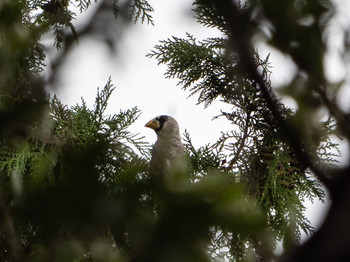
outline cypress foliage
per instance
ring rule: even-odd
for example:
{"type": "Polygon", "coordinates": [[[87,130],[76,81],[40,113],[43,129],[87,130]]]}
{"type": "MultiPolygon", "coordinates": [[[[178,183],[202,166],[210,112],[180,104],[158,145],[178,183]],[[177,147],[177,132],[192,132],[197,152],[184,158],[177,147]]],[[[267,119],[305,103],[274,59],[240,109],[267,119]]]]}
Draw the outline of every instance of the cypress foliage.
{"type": "MultiPolygon", "coordinates": [[[[199,40],[189,33],[185,38],[171,37],[160,42],[148,55],[167,65],[166,78],[179,78],[179,86],[198,97],[198,103],[209,107],[216,99],[233,107],[231,111],[223,111],[216,117],[223,117],[233,126],[231,131],[222,133],[217,142],[194,148],[189,132],[184,133],[184,142],[190,165],[189,174],[171,177],[163,188],[156,187],[151,183],[149,175],[150,145],[138,134],[130,133],[129,128],[142,112],[136,107],[110,115],[105,112],[114,87],[110,78],[102,89],[98,89],[94,105],[90,109],[83,100],[73,107],[67,107],[55,96],[49,97],[45,86],[52,84],[58,69],[76,39],[86,34],[97,34],[91,26],[96,18],[107,10],[118,20],[126,17],[135,22],[139,21],[153,24],[152,7],[144,0],[128,1],[122,4],[117,1],[102,1],[84,30],[76,31],[72,22],[76,15],[72,10],[73,1],[61,0],[15,0],[0,3],[0,239],[0,261],[238,261],[277,260],[275,253],[278,244],[283,243],[283,252],[287,252],[300,243],[302,233],[313,234],[314,230],[305,215],[305,201],[318,199],[324,202],[325,194],[320,182],[310,173],[310,160],[300,157],[301,152],[288,138],[281,120],[291,123],[302,131],[296,137],[303,150],[308,152],[316,165],[335,168],[339,155],[338,146],[331,138],[337,128],[345,134],[346,122],[340,122],[341,114],[330,113],[331,117],[315,126],[307,121],[311,111],[321,104],[322,90],[314,89],[318,96],[306,88],[312,105],[298,101],[301,109],[297,110],[286,107],[273,94],[270,79],[269,57],[261,58],[255,49],[248,47],[251,60],[242,60],[244,48],[233,40],[233,24],[222,9],[224,4],[230,3],[239,8],[243,37],[254,35],[264,19],[270,18],[275,25],[273,7],[262,1],[239,5],[234,2],[194,1],[194,11],[200,24],[218,30],[218,37],[199,40]],[[62,50],[52,67],[52,73],[45,82],[41,73],[44,69],[45,52],[40,40],[49,31],[54,34],[56,48],[62,50]],[[266,11],[266,17],[256,16],[257,6],[266,11]],[[252,73],[258,67],[259,79],[252,73]],[[271,108],[271,101],[276,104],[276,108],[271,108]],[[276,118],[276,109],[282,118],[276,118]],[[304,131],[305,123],[311,128],[304,131]],[[266,91],[272,96],[267,100],[266,91]],[[249,61],[254,63],[253,71],[249,61]]],[[[308,75],[320,73],[320,60],[314,65],[302,62],[303,53],[298,48],[291,56],[308,75]]],[[[276,24],[276,34],[271,39],[273,44],[287,50],[285,24],[276,24]]],[[[93,4],[91,0],[76,0],[75,5],[81,13],[85,11],[93,4]]],[[[287,5],[291,10],[308,13],[312,4],[287,5]]],[[[291,85],[295,87],[299,83],[312,85],[300,75],[291,85]]],[[[307,57],[311,59],[323,50],[318,45],[307,57]]],[[[315,19],[321,19],[324,8],[315,9],[315,19]]],[[[303,39],[296,29],[291,34],[298,40],[303,39]]],[[[321,35],[318,29],[311,34],[314,40],[321,35]]],[[[332,109],[337,109],[331,104],[326,104],[332,109]]],[[[291,28],[299,27],[291,22],[291,28]]],[[[111,44],[106,37],[106,45],[111,44]]]]}

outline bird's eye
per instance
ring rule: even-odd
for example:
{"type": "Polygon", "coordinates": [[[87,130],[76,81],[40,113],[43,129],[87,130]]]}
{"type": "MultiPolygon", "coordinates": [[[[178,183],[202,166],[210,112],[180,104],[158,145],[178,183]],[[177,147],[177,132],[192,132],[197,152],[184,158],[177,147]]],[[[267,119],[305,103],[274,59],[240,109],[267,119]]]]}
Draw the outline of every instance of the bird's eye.
{"type": "Polygon", "coordinates": [[[163,123],[167,121],[168,120],[168,116],[164,115],[162,115],[155,118],[161,123],[163,123]]]}

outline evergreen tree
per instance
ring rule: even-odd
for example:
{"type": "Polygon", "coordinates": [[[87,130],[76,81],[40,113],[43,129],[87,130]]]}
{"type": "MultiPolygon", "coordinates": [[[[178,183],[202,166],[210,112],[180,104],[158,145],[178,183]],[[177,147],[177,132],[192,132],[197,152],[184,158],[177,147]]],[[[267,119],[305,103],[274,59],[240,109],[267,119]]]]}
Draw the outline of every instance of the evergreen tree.
{"type": "MultiPolygon", "coordinates": [[[[184,142],[191,165],[190,176],[181,176],[168,187],[154,187],[149,178],[150,145],[144,142],[142,137],[127,130],[141,113],[136,107],[113,115],[105,115],[108,101],[114,89],[110,78],[102,90],[98,89],[94,106],[91,110],[82,98],[81,103],[69,108],[56,97],[49,98],[45,86],[54,83],[57,70],[69,50],[82,35],[104,33],[94,27],[94,23],[108,12],[118,19],[129,19],[153,24],[151,6],[144,0],[128,1],[122,4],[117,1],[101,1],[84,29],[77,31],[72,22],[76,15],[72,10],[73,1],[61,0],[13,0],[0,3],[0,218],[0,261],[274,261],[339,261],[350,256],[346,244],[349,237],[347,205],[350,199],[348,191],[347,167],[340,169],[336,168],[339,152],[331,137],[335,133],[347,139],[350,133],[348,115],[342,111],[330,95],[335,95],[337,91],[326,79],[323,72],[324,44],[322,39],[332,6],[316,1],[251,1],[243,5],[227,0],[218,1],[200,0],[194,2],[194,11],[200,24],[218,29],[218,37],[198,40],[190,34],[185,38],[172,37],[159,43],[149,55],[168,66],[166,77],[179,79],[179,85],[198,96],[198,102],[208,106],[216,100],[232,105],[232,112],[220,112],[232,125],[232,131],[223,133],[216,143],[194,148],[190,134],[186,132],[184,142]],[[290,55],[300,72],[284,90],[298,102],[298,109],[288,108],[278,99],[271,84],[268,58],[261,58],[252,44],[255,37],[262,36],[266,30],[270,30],[266,39],[278,49],[290,55]],[[318,199],[323,201],[325,196],[321,183],[329,190],[333,203],[324,225],[316,233],[306,217],[304,201],[318,199]],[[61,49],[46,83],[41,73],[44,68],[45,51],[40,39],[48,32],[53,32],[56,48],[61,49]],[[309,241],[300,245],[301,232],[312,235],[309,241]],[[283,255],[276,258],[275,251],[278,243],[283,243],[283,255]],[[322,119],[318,111],[322,108],[327,110],[329,117],[322,119]],[[327,236],[333,241],[333,249],[325,248],[327,236]],[[304,20],[311,17],[311,22],[304,20]]],[[[91,1],[74,1],[80,12],[86,11],[91,5],[91,1]]],[[[105,43],[113,47],[110,36],[104,35],[105,43]]]]}

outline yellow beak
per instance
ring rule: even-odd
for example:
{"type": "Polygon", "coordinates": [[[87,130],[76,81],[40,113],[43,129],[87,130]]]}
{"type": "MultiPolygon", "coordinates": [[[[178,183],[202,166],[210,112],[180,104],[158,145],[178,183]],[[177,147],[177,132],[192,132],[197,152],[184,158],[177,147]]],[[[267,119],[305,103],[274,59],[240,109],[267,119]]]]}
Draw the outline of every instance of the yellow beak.
{"type": "Polygon", "coordinates": [[[146,123],[145,127],[151,128],[155,130],[159,128],[160,126],[160,124],[158,120],[154,119],[150,120],[150,121],[146,123]]]}

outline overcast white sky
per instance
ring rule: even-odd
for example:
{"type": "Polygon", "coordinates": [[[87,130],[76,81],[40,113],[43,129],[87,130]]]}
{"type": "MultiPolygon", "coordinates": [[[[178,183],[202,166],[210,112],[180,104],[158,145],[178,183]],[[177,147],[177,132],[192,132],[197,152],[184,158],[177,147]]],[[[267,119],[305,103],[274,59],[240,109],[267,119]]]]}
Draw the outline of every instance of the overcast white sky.
{"type": "Polygon", "coordinates": [[[61,73],[60,84],[58,95],[66,103],[72,105],[80,101],[81,95],[92,106],[98,86],[103,87],[110,75],[116,88],[109,105],[109,113],[113,113],[136,106],[143,112],[140,118],[133,127],[134,132],[139,132],[146,136],[146,140],[153,142],[156,135],[149,129],[143,127],[146,122],[157,115],[166,114],[174,116],[178,120],[182,133],[186,129],[193,135],[194,143],[199,146],[216,140],[220,133],[220,129],[216,126],[227,122],[223,119],[211,123],[212,116],[220,114],[220,108],[216,106],[204,110],[203,105],[197,106],[195,97],[187,98],[190,93],[182,91],[180,87],[176,86],[178,79],[164,79],[165,66],[158,66],[156,60],[145,57],[160,40],[173,36],[184,36],[187,31],[200,39],[217,35],[216,31],[204,28],[197,23],[190,11],[189,1],[170,0],[164,1],[150,1],[155,10],[154,15],[155,26],[138,23],[129,27],[126,32],[118,43],[116,55],[111,54],[109,49],[98,40],[88,39],[79,42],[79,46],[70,56],[69,60],[61,73]]]}
{"type": "MultiPolygon", "coordinates": [[[[56,91],[63,102],[69,105],[73,105],[80,102],[80,98],[84,97],[88,105],[92,107],[98,87],[102,88],[111,76],[116,89],[110,101],[108,111],[111,114],[137,106],[142,112],[140,119],[132,126],[132,131],[144,135],[146,141],[153,143],[156,138],[155,134],[151,129],[143,128],[146,122],[157,115],[166,114],[174,116],[178,120],[182,134],[186,128],[190,133],[196,146],[200,146],[217,140],[222,130],[228,130],[232,129],[224,119],[212,121],[213,116],[220,114],[220,109],[230,107],[218,103],[206,109],[201,105],[196,105],[196,97],[187,98],[189,93],[181,90],[176,79],[164,79],[165,66],[158,66],[156,60],[145,57],[160,40],[173,36],[183,37],[187,32],[200,39],[218,35],[215,30],[204,28],[196,22],[191,11],[190,1],[184,0],[148,0],[155,10],[153,15],[155,26],[138,23],[129,27],[118,43],[117,53],[113,54],[100,40],[88,39],[81,39],[78,46],[70,55],[61,73],[58,89],[56,91]]],[[[271,53],[270,60],[273,67],[272,84],[276,86],[289,82],[296,70],[287,58],[265,46],[259,46],[261,54],[271,53]]],[[[342,62],[337,55],[337,49],[333,49],[329,61],[329,77],[335,81],[344,78],[349,72],[342,67],[342,62]]],[[[320,223],[324,206],[317,202],[308,211],[311,222],[316,226],[320,223]]],[[[340,18],[334,24],[349,24],[346,13],[350,8],[349,1],[334,0],[341,3],[343,7],[339,9],[340,18]],[[345,1],[349,7],[344,8],[345,1]]],[[[344,106],[348,108],[348,96],[343,96],[347,99],[342,99],[344,106]]],[[[83,14],[76,22],[78,26],[84,18],[83,14]]],[[[338,40],[335,38],[334,45],[336,46],[338,40]]],[[[338,36],[340,42],[342,36],[338,36]]]]}

